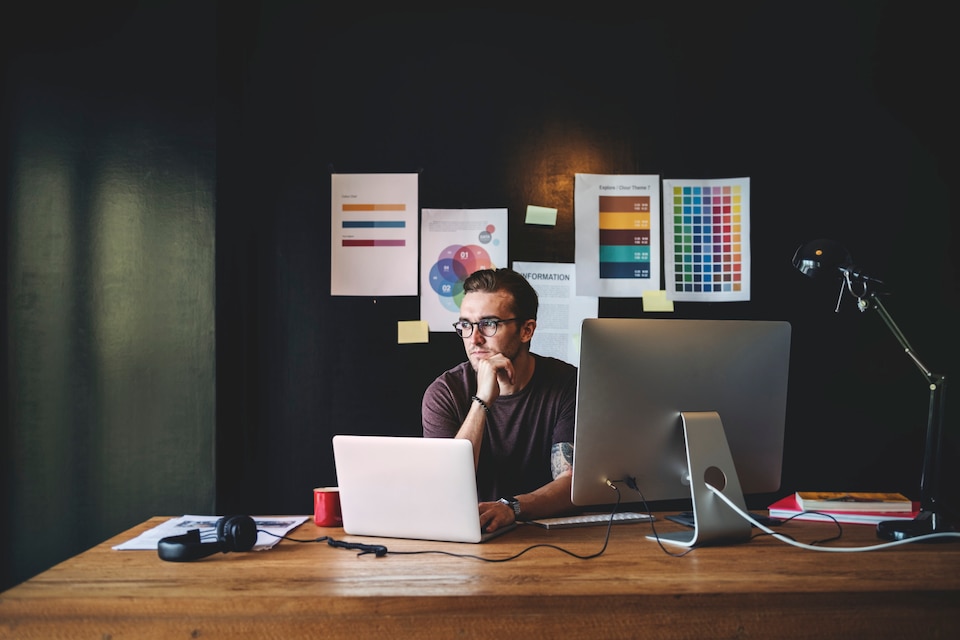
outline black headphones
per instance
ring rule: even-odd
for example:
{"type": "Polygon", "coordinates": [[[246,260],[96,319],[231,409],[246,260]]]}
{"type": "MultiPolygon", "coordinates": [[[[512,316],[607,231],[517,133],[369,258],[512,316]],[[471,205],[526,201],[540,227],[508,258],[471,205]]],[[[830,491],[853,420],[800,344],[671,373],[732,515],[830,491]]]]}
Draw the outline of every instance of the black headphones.
{"type": "Polygon", "coordinates": [[[202,542],[199,529],[190,530],[185,534],[163,538],[158,542],[158,555],[163,560],[175,562],[185,562],[200,559],[218,553],[250,551],[256,542],[258,533],[255,521],[249,516],[227,516],[219,519],[216,524],[216,542],[202,542]]]}

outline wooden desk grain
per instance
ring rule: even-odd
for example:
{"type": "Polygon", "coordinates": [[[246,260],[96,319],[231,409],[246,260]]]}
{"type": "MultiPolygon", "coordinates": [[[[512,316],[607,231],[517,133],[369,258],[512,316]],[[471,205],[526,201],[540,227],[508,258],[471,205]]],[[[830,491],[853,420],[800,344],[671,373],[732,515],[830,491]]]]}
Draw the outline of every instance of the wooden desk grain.
{"type": "MultiPolygon", "coordinates": [[[[358,556],[355,551],[284,541],[271,551],[221,554],[193,563],[166,563],[152,551],[114,551],[110,547],[166,520],[156,517],[0,595],[0,638],[181,638],[418,637],[555,637],[626,638],[793,637],[960,638],[960,544],[915,544],[877,552],[840,554],[803,551],[765,537],[740,546],[700,548],[681,558],[670,557],[645,537],[650,525],[616,525],[607,553],[593,560],[579,560],[552,549],[538,548],[509,563],[494,563],[437,555],[358,556]]],[[[527,526],[483,545],[350,537],[338,529],[318,529],[310,521],[290,535],[303,539],[328,534],[343,539],[386,544],[391,551],[434,549],[501,559],[536,543],[550,542],[582,555],[600,550],[605,529],[597,527],[550,532],[527,526]]],[[[793,523],[780,528],[805,543],[828,535],[828,526],[814,523],[793,523]]],[[[872,527],[846,525],[844,546],[877,544],[872,527]]],[[[660,531],[677,530],[680,526],[660,521],[660,531]]]]}

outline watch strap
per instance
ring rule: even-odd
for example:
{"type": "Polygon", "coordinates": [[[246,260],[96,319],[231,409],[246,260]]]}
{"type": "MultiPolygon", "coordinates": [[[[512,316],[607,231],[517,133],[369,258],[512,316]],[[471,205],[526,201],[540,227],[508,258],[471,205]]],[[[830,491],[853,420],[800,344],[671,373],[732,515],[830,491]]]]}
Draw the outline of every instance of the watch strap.
{"type": "Polygon", "coordinates": [[[520,503],[515,497],[512,496],[508,497],[501,497],[498,501],[510,507],[514,511],[515,518],[519,519],[521,508],[520,503]]]}

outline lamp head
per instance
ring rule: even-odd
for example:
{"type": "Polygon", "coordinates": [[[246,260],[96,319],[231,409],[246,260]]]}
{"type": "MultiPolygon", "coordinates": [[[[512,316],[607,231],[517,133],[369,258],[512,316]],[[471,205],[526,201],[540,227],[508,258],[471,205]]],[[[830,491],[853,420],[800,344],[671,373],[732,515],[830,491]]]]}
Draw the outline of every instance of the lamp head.
{"type": "Polygon", "coordinates": [[[844,247],[835,241],[827,239],[818,239],[806,243],[797,249],[792,262],[795,268],[805,275],[812,278],[818,278],[835,276],[840,277],[853,266],[851,256],[844,247]]]}

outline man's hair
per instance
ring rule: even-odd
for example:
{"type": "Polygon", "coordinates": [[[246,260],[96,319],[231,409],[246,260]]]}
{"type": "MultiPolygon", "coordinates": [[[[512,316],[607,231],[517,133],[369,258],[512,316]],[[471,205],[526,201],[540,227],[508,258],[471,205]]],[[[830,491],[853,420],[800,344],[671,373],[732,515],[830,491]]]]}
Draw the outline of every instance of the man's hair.
{"type": "Polygon", "coordinates": [[[521,320],[536,319],[538,310],[538,296],[535,290],[521,274],[508,268],[488,269],[476,271],[465,280],[463,286],[465,294],[471,292],[494,293],[502,290],[512,295],[514,301],[513,306],[513,314],[521,320]]]}

